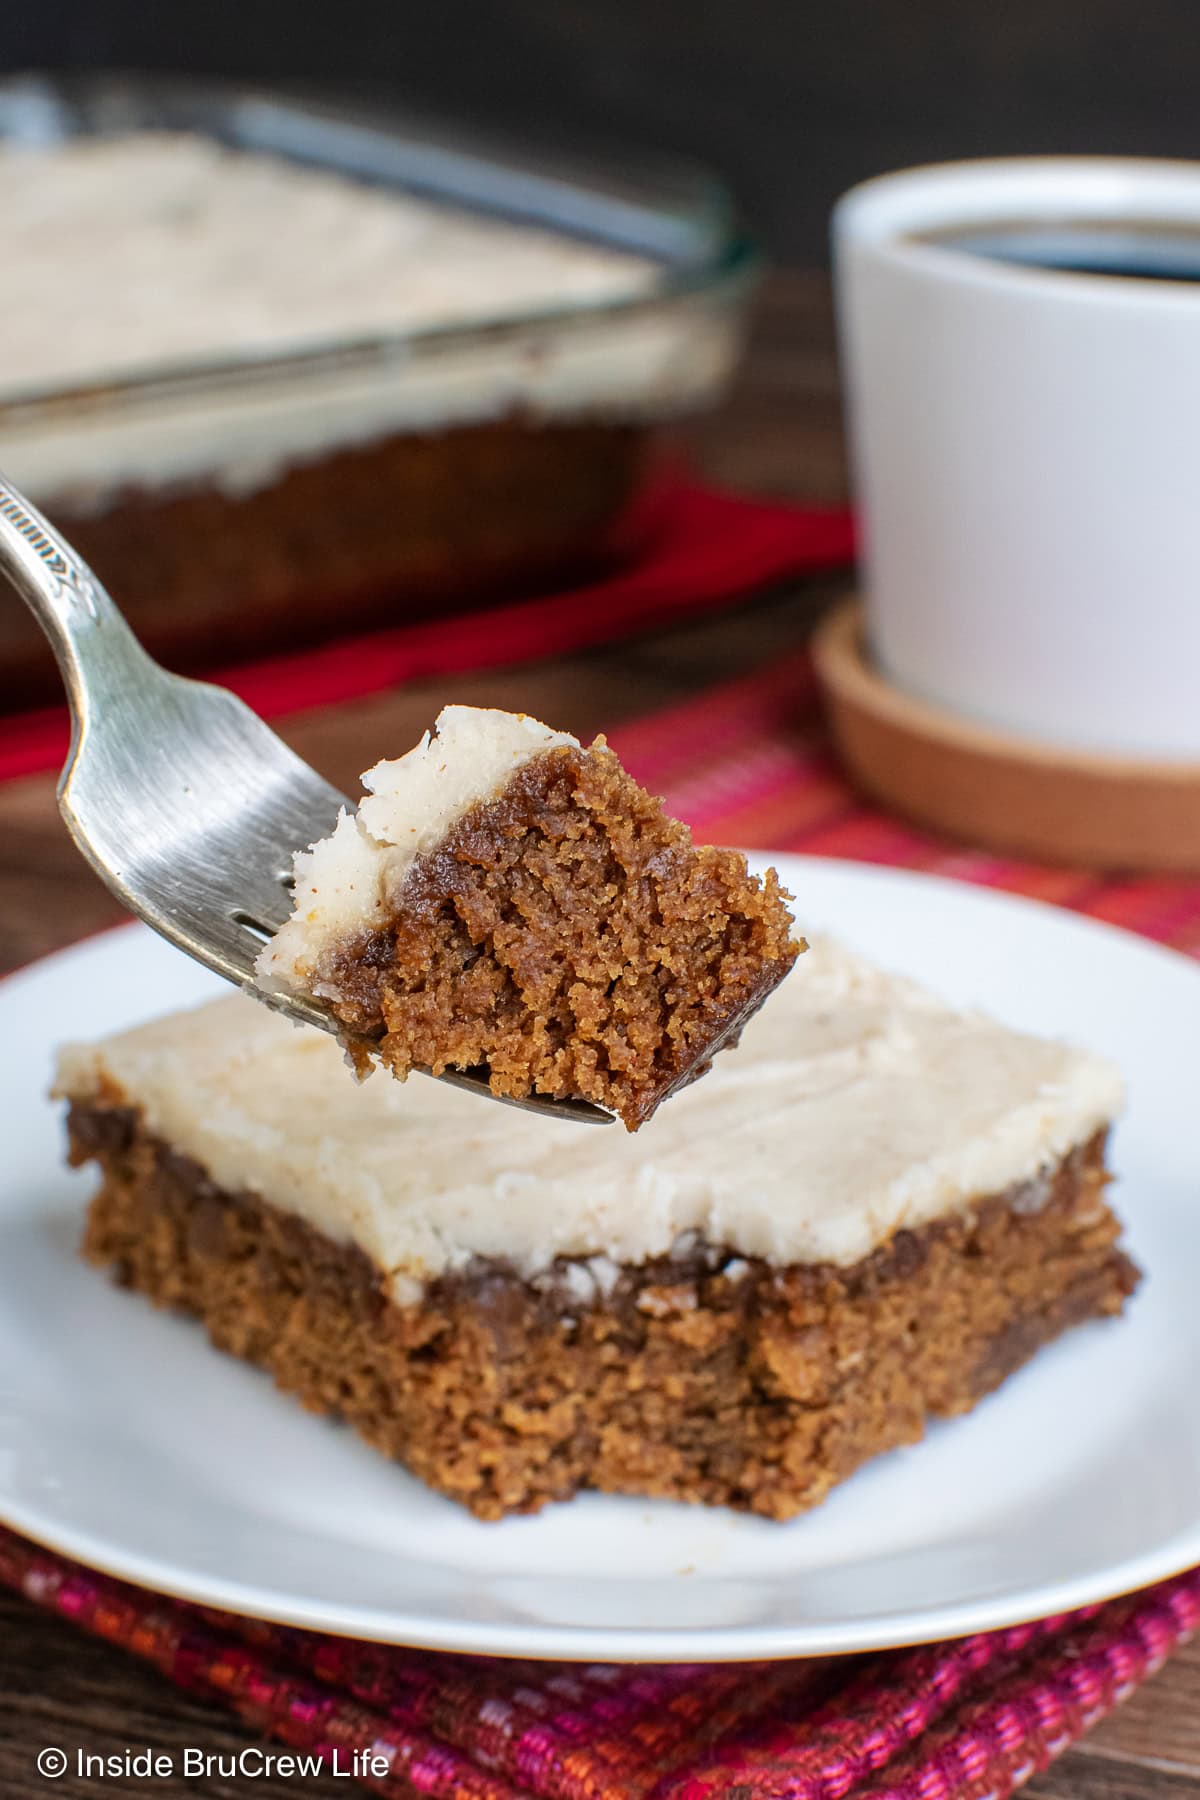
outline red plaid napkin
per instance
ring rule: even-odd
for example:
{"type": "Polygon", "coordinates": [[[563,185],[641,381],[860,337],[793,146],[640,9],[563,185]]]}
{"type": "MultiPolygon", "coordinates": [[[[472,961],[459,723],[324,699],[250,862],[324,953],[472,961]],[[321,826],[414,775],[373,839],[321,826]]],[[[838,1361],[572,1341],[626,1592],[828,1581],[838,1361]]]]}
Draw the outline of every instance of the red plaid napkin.
{"type": "MultiPolygon", "coordinates": [[[[639,1667],[513,1663],[389,1649],[216,1615],[122,1585],[0,1532],[0,1580],[85,1629],[148,1660],[181,1686],[213,1699],[265,1734],[328,1760],[369,1751],[387,1771],[361,1783],[381,1795],[454,1800],[882,1800],[1000,1800],[1059,1754],[1149,1675],[1200,1624],[1200,1569],[1104,1606],[951,1643],[864,1657],[725,1666],[639,1667]]],[[[1200,955],[1200,882],[1055,870],[983,854],[921,834],[860,803],[838,772],[823,732],[809,658],[801,655],[613,734],[629,767],[707,840],[851,857],[934,871],[1059,902],[1200,955]]]]}

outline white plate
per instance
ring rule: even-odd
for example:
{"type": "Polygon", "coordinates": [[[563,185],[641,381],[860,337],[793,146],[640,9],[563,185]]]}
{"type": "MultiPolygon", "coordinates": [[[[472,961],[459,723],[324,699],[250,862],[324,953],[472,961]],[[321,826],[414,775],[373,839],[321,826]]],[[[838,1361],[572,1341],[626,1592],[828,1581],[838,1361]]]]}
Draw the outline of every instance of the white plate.
{"type": "Polygon", "coordinates": [[[210,1349],[200,1330],[115,1290],[73,1254],[90,1180],[62,1170],[58,1122],[43,1095],[55,1039],[103,1032],[210,993],[216,982],[139,926],[93,941],[0,983],[0,1131],[8,1173],[0,1207],[0,1516],[14,1528],[97,1567],[177,1595],[248,1614],[397,1643],[540,1657],[694,1660],[863,1650],[986,1629],[1110,1596],[1200,1561],[1200,1310],[1195,1299],[1200,1268],[1200,968],[1123,933],[1023,901],[909,874],[778,857],[804,926],[823,926],[962,1003],[978,1003],[1016,1025],[1071,1036],[1116,1057],[1130,1076],[1133,1103],[1115,1138],[1116,1200],[1147,1278],[1124,1319],[1076,1329],[965,1419],[934,1427],[925,1443],[868,1466],[812,1514],[785,1526],[716,1510],[590,1496],[497,1526],[478,1523],[334,1426],[306,1415],[258,1373],[210,1349]]]}

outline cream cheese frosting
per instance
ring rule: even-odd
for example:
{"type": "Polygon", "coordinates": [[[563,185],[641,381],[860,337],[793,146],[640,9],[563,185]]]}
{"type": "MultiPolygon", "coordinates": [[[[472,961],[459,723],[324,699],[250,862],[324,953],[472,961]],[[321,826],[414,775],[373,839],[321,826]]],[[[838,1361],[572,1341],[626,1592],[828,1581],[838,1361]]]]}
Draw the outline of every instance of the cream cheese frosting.
{"type": "Polygon", "coordinates": [[[543,1119],[487,1103],[429,1079],[352,1081],[333,1039],[290,1023],[242,995],[61,1053],[57,1092],[82,1100],[119,1094],[142,1111],[148,1129],[202,1165],[221,1188],[254,1192],[342,1242],[355,1242],[391,1279],[397,1299],[411,1299],[424,1281],[481,1257],[502,1257],[533,1278],[560,1257],[591,1259],[593,1270],[663,1255],[688,1236],[775,1264],[857,1262],[897,1232],[967,1208],[975,1198],[1032,1182],[1022,1203],[1038,1203],[1037,1178],[1111,1119],[1123,1102],[1122,1078],[1108,1062],[1064,1044],[1020,1034],[977,1014],[955,1012],[909,980],[887,973],[831,941],[817,939],[798,974],[783,985],[701,1083],[682,1091],[637,1135],[543,1119]]]}
{"type": "Polygon", "coordinates": [[[525,714],[458,705],[443,708],[431,732],[401,758],[382,761],[361,776],[366,793],[354,814],[342,809],[333,834],[294,857],[294,909],[291,917],[260,954],[256,967],[262,985],[323,995],[319,964],[328,947],[385,923],[388,907],[416,858],[436,848],[456,822],[477,805],[497,796],[516,772],[536,756],[561,745],[579,748],[577,738],[551,729],[525,714]]]}
{"type": "Polygon", "coordinates": [[[0,228],[5,246],[5,276],[0,288],[0,391],[90,384],[158,365],[221,361],[231,354],[268,353],[618,299],[654,287],[659,272],[652,261],[532,227],[502,222],[273,157],[234,151],[197,135],[145,132],[115,138],[79,139],[47,149],[11,145],[0,149],[0,228]]]}
{"type": "MultiPolygon", "coordinates": [[[[662,269],[651,260],[530,226],[498,221],[266,156],[231,151],[198,136],[147,132],[40,148],[0,147],[0,228],[5,246],[5,277],[0,286],[0,395],[6,403],[25,394],[90,387],[168,367],[198,368],[495,319],[528,317],[654,294],[662,269]]],[[[224,382],[219,392],[174,393],[169,402],[91,403],[69,412],[0,413],[0,465],[36,497],[61,494],[82,507],[128,481],[157,485],[203,474],[234,496],[265,484],[286,464],[393,433],[522,413],[556,415],[598,408],[642,418],[674,395],[684,405],[719,379],[735,352],[727,325],[694,310],[687,320],[653,309],[631,318],[555,334],[536,329],[439,354],[405,356],[282,379],[224,382]]]]}

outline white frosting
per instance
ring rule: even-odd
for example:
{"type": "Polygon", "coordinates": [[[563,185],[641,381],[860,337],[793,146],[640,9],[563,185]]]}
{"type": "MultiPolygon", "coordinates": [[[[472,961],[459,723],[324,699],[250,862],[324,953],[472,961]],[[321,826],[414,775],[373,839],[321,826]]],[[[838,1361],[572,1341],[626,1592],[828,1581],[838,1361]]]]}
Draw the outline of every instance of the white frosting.
{"type": "Polygon", "coordinates": [[[534,757],[557,746],[578,746],[578,739],[550,728],[526,715],[466,706],[448,706],[441,711],[434,730],[402,757],[378,763],[361,777],[366,794],[354,815],[342,810],[333,834],[295,857],[294,914],[258,956],[257,972],[264,986],[324,995],[318,967],[324,950],[338,939],[381,924],[415,859],[437,847],[453,825],[475,806],[500,794],[515,772],[534,757]]]}
{"type": "Polygon", "coordinates": [[[113,1084],[143,1110],[150,1129],[199,1162],[222,1187],[256,1192],[341,1241],[352,1240],[392,1277],[398,1298],[411,1297],[421,1280],[480,1255],[506,1257],[534,1276],[559,1255],[590,1259],[578,1285],[603,1288],[606,1268],[668,1252],[686,1234],[776,1263],[858,1261],[896,1232],[965,1208],[973,1198],[1034,1179],[1110,1119],[1122,1104],[1122,1079],[1110,1064],[1066,1045],[1022,1035],[979,1016],[958,1014],[913,985],[826,941],[819,941],[704,1080],[678,1094],[640,1134],[539,1119],[425,1079],[352,1081],[335,1042],[239,995],[61,1055],[59,1091],[85,1099],[113,1084]]]}
{"type": "Polygon", "coordinates": [[[0,391],[91,383],[158,365],[221,361],[232,352],[262,354],[615,299],[654,286],[656,267],[648,260],[526,226],[504,223],[275,158],[232,151],[197,136],[147,133],[112,139],[82,139],[49,149],[0,148],[0,223],[5,245],[5,277],[0,289],[0,391]]]}
{"type": "MultiPolygon", "coordinates": [[[[145,133],[38,149],[0,148],[0,227],[6,258],[0,290],[0,394],[5,401],[42,390],[67,390],[172,366],[194,368],[406,333],[561,310],[654,292],[661,274],[654,262],[530,227],[491,220],[272,158],[227,151],[200,137],[145,133]]],[[[552,414],[597,408],[645,416],[672,394],[684,405],[719,379],[734,354],[727,322],[664,310],[557,335],[537,329],[442,354],[399,356],[361,368],[222,384],[220,392],[122,404],[94,401],[66,410],[0,417],[0,465],[38,498],[61,494],[96,506],[121,481],[158,483],[204,475],[235,495],[265,483],[285,464],[387,434],[503,415],[516,409],[552,414]]]]}

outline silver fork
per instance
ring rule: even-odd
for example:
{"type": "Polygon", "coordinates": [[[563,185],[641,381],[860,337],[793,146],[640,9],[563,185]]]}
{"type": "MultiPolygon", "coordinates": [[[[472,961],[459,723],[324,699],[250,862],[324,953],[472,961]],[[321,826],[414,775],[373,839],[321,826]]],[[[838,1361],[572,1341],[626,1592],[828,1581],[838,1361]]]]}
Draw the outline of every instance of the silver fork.
{"type": "MultiPolygon", "coordinates": [[[[249,707],[225,688],[172,675],[147,655],[97,577],[33,505],[0,475],[0,569],[23,597],[50,640],[66,685],[73,725],[72,744],[58,786],[59,809],[78,848],[124,905],[188,955],[298,1021],[336,1032],[337,1022],[323,1007],[302,997],[265,994],[254,986],[253,962],[263,942],[281,926],[291,910],[292,854],[330,832],[346,799],[288,748],[249,707]]],[[[611,1115],[585,1101],[536,1096],[507,1102],[550,1117],[611,1124],[611,1115]]],[[[485,1070],[445,1071],[441,1080],[493,1099],[485,1070]]]]}

